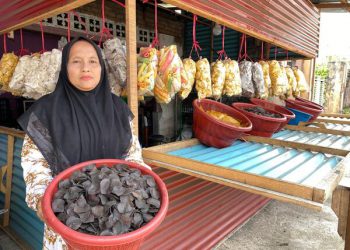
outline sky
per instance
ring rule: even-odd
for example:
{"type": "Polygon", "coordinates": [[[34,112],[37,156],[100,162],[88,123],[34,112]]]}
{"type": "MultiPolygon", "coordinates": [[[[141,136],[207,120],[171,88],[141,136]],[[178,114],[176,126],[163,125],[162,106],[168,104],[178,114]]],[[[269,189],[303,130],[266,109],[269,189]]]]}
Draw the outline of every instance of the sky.
{"type": "Polygon", "coordinates": [[[335,56],[344,57],[350,60],[350,12],[342,13],[329,13],[321,12],[320,25],[320,40],[319,55],[319,59],[323,60],[327,56],[335,56]]]}

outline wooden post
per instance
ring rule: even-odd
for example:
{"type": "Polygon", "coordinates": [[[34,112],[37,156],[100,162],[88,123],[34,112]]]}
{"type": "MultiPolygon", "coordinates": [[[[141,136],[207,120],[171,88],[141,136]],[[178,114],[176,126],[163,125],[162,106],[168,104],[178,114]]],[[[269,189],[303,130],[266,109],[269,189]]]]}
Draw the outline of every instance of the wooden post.
{"type": "Polygon", "coordinates": [[[10,209],[11,196],[12,186],[12,176],[13,162],[14,142],[14,136],[12,135],[8,135],[7,159],[6,176],[6,180],[5,199],[5,204],[4,208],[6,211],[5,215],[4,213],[3,221],[2,225],[5,227],[9,225],[10,209]]]}
{"type": "Polygon", "coordinates": [[[332,197],[332,208],[338,218],[338,232],[341,237],[345,240],[345,248],[346,250],[350,249],[350,211],[349,207],[350,195],[350,178],[348,177],[344,177],[334,191],[332,197]]]}
{"type": "Polygon", "coordinates": [[[126,0],[125,4],[126,14],[126,37],[127,59],[127,86],[128,100],[128,104],[135,117],[133,121],[134,125],[134,133],[138,136],[138,106],[137,83],[137,54],[136,47],[137,49],[136,36],[136,0],[126,0]]]}

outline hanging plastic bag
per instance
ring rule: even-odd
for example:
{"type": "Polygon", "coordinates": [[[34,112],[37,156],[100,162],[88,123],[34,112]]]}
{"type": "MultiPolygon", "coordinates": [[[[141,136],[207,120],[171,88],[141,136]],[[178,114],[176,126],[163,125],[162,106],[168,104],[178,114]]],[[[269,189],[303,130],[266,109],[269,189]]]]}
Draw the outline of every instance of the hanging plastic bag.
{"type": "Polygon", "coordinates": [[[284,78],[282,72],[282,70],[280,65],[277,60],[273,60],[269,62],[269,70],[273,95],[282,97],[284,94],[286,90],[286,86],[288,83],[284,78]]]}
{"type": "MultiPolygon", "coordinates": [[[[188,97],[188,96],[192,90],[194,84],[196,72],[196,63],[190,58],[187,58],[183,59],[183,70],[185,71],[187,78],[187,83],[186,81],[182,81],[181,90],[180,88],[179,95],[182,100],[183,100],[188,97]]],[[[183,72],[181,75],[183,76],[183,72]]]]}
{"type": "Polygon", "coordinates": [[[155,83],[155,79],[157,75],[157,63],[158,65],[157,51],[155,48],[149,47],[145,47],[147,48],[141,48],[140,51],[138,58],[138,73],[137,77],[138,95],[144,96],[144,95],[148,96],[152,96],[155,83]]]}
{"type": "Polygon", "coordinates": [[[121,40],[116,37],[115,38],[107,40],[104,42],[103,47],[104,53],[108,64],[118,84],[122,86],[122,87],[126,86],[126,74],[127,70],[126,65],[126,47],[122,44],[121,40]]]}
{"type": "Polygon", "coordinates": [[[183,68],[182,62],[180,58],[177,53],[176,45],[172,45],[161,49],[159,53],[159,59],[158,72],[154,89],[154,94],[158,103],[169,103],[171,100],[180,89],[181,87],[181,68],[183,68]]]}
{"type": "Polygon", "coordinates": [[[272,95],[271,82],[269,71],[269,66],[268,62],[264,61],[261,61],[259,62],[262,67],[264,76],[265,93],[266,98],[267,97],[272,95]]]}
{"type": "Polygon", "coordinates": [[[205,58],[201,59],[196,62],[196,89],[198,94],[198,98],[201,99],[212,96],[211,76],[210,71],[210,65],[207,59],[205,58]]]}
{"type": "Polygon", "coordinates": [[[267,97],[265,89],[264,80],[264,76],[262,67],[258,62],[254,62],[252,66],[252,77],[255,91],[255,95],[257,98],[261,98],[266,99],[267,97]]]}
{"type": "Polygon", "coordinates": [[[304,74],[301,70],[294,66],[293,71],[297,81],[297,95],[300,95],[302,93],[307,92],[309,91],[309,87],[307,82],[306,81],[304,74]]]}
{"type": "Polygon", "coordinates": [[[217,60],[217,61],[212,63],[211,66],[211,70],[212,90],[212,96],[217,100],[221,97],[223,90],[225,79],[225,73],[226,69],[222,61],[221,60],[217,60]]]}
{"type": "Polygon", "coordinates": [[[242,95],[251,98],[249,97],[254,97],[255,93],[254,87],[252,79],[252,62],[244,60],[239,63],[240,74],[242,87],[242,95]]]}
{"type": "Polygon", "coordinates": [[[241,95],[242,92],[241,81],[239,66],[237,62],[237,61],[227,58],[223,62],[225,66],[225,79],[223,91],[223,94],[229,96],[237,95],[241,95]]]}
{"type": "Polygon", "coordinates": [[[287,95],[289,97],[291,97],[295,95],[297,87],[297,81],[293,71],[291,67],[287,66],[288,67],[285,67],[286,74],[288,81],[289,89],[287,95]]]}
{"type": "Polygon", "coordinates": [[[1,88],[1,85],[4,90],[8,90],[9,89],[8,86],[10,82],[14,72],[19,59],[14,53],[4,53],[0,61],[0,86],[1,88]]]}

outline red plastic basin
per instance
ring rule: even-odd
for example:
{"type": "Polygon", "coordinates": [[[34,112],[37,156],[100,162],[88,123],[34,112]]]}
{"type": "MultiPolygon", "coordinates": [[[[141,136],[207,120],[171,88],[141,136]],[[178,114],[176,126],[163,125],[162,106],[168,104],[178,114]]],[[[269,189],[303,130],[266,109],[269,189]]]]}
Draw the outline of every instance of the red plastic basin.
{"type": "Polygon", "coordinates": [[[289,99],[287,99],[286,101],[285,99],[286,107],[296,109],[309,114],[313,116],[311,118],[308,122],[312,122],[317,119],[317,118],[323,111],[323,109],[316,107],[305,102],[289,99]]]}
{"type": "Polygon", "coordinates": [[[273,118],[260,115],[244,110],[246,108],[255,107],[259,106],[254,104],[240,103],[233,103],[232,106],[236,109],[240,111],[248,117],[251,121],[253,125],[252,131],[248,132],[248,133],[253,135],[265,137],[271,137],[273,134],[275,132],[280,128],[281,124],[286,122],[287,118],[282,113],[266,108],[266,110],[272,113],[274,113],[279,114],[283,116],[282,118],[273,118]]]}
{"type": "Polygon", "coordinates": [[[193,128],[196,138],[198,138],[200,142],[206,145],[218,148],[221,148],[229,146],[237,139],[241,137],[243,133],[248,132],[252,129],[252,124],[250,120],[244,115],[240,112],[234,109],[229,106],[212,100],[205,99],[199,100],[197,99],[193,101],[194,112],[193,115],[193,128]],[[239,121],[243,127],[238,127],[224,123],[212,117],[204,111],[213,110],[224,113],[234,118],[239,121]],[[199,107],[203,107],[202,111],[199,107]]]}
{"type": "Polygon", "coordinates": [[[47,225],[53,229],[56,233],[60,234],[67,244],[69,249],[100,250],[102,249],[109,250],[139,249],[143,239],[155,230],[163,220],[167,212],[169,201],[166,186],[159,176],[152,171],[138,164],[118,159],[99,159],[80,163],[69,168],[57,175],[49,185],[45,192],[42,202],[42,208],[44,219],[47,225]],[[104,165],[111,166],[120,163],[125,164],[132,168],[137,168],[144,174],[153,176],[158,186],[161,197],[161,205],[160,209],[154,218],[144,226],[132,232],[115,236],[97,236],[81,233],[69,228],[60,221],[55,215],[51,207],[53,197],[57,190],[59,182],[70,177],[72,173],[90,164],[96,164],[97,168],[104,165]]]}
{"type": "Polygon", "coordinates": [[[265,109],[273,110],[282,114],[287,118],[286,122],[282,123],[281,124],[279,128],[274,132],[276,132],[280,131],[290,120],[295,118],[295,114],[289,110],[284,107],[274,103],[270,101],[260,99],[256,98],[251,98],[251,102],[264,108],[265,109]]]}
{"type": "Polygon", "coordinates": [[[321,105],[306,99],[299,97],[295,97],[296,100],[299,101],[307,103],[314,105],[314,106],[319,108],[323,109],[325,108],[321,105]]]}

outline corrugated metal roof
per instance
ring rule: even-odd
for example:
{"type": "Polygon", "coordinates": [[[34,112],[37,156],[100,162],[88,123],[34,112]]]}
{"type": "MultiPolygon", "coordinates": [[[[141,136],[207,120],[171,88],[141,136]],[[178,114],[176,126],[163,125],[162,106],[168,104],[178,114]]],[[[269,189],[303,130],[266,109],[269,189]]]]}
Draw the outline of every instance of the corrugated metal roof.
{"type": "Polygon", "coordinates": [[[350,150],[350,136],[345,136],[328,134],[311,132],[299,131],[295,131],[286,129],[273,135],[273,138],[286,141],[290,141],[308,144],[321,146],[341,149],[350,150]]]}
{"type": "Polygon", "coordinates": [[[282,0],[268,1],[238,0],[234,1],[222,0],[214,0],[210,1],[200,0],[163,0],[166,2],[193,13],[210,19],[218,23],[247,34],[253,37],[258,37],[259,39],[276,45],[307,57],[314,57],[318,54],[320,15],[318,10],[309,0],[302,0],[286,1],[282,0]]]}
{"type": "Polygon", "coordinates": [[[269,199],[242,191],[172,171],[161,168],[155,168],[154,170],[165,182],[168,189],[170,202],[167,216],[158,229],[147,238],[140,249],[147,250],[160,249],[164,250],[181,249],[210,249],[223,239],[228,234],[237,228],[258,211],[269,201],[269,199]]]}
{"type": "MultiPolygon", "coordinates": [[[[35,212],[28,207],[25,201],[25,184],[23,178],[23,173],[21,165],[20,157],[23,140],[19,138],[15,138],[15,145],[13,165],[13,170],[12,187],[10,209],[10,221],[9,226],[19,237],[25,241],[34,249],[42,249],[43,233],[44,226],[42,222],[37,217],[35,212]]],[[[7,155],[7,136],[1,133],[0,138],[0,165],[4,165],[6,163],[7,155]]],[[[0,207],[3,207],[4,203],[4,195],[0,194],[0,207]]]]}
{"type": "Polygon", "coordinates": [[[337,156],[327,156],[322,153],[311,152],[252,142],[248,142],[236,141],[232,146],[220,149],[203,145],[202,144],[173,151],[166,153],[168,154],[182,157],[231,169],[259,175],[261,176],[268,177],[305,185],[314,185],[326,175],[329,171],[335,167],[342,158],[337,156]]]}

